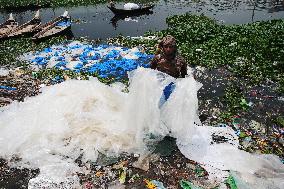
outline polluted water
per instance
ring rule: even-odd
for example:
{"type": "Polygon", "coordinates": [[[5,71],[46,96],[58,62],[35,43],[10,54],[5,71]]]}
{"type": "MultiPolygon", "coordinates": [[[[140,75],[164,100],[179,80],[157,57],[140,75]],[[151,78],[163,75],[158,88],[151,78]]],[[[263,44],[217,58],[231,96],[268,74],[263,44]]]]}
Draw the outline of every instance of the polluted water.
{"type": "Polygon", "coordinates": [[[114,156],[124,152],[130,153],[149,154],[153,150],[149,147],[168,135],[176,138],[179,149],[187,158],[198,162],[209,172],[209,179],[213,182],[221,182],[231,174],[236,178],[236,183],[239,188],[284,188],[284,166],[276,155],[257,155],[238,150],[238,137],[230,127],[221,127],[201,126],[198,116],[198,105],[197,92],[203,85],[196,81],[190,72],[186,78],[176,79],[155,70],[140,67],[129,73],[129,81],[128,92],[124,92],[126,87],[120,83],[115,83],[109,86],[99,82],[95,77],[88,80],[69,80],[53,86],[44,87],[38,96],[26,98],[24,102],[14,102],[7,106],[0,109],[0,156],[8,160],[11,166],[34,168],[40,168],[40,174],[29,181],[29,188],[80,188],[79,179],[75,172],[80,172],[80,168],[74,161],[80,157],[83,162],[96,160],[99,152],[109,156],[114,156]],[[164,88],[174,82],[175,88],[167,100],[162,101],[164,88]],[[218,141],[218,136],[225,138],[227,140],[218,141]]]}

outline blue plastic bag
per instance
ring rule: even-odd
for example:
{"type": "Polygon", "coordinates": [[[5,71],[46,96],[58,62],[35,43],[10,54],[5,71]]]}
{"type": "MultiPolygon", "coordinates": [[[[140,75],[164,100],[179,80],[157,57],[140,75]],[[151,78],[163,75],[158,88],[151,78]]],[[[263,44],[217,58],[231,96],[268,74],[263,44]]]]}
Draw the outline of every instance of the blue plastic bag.
{"type": "Polygon", "coordinates": [[[46,48],[43,50],[45,53],[52,52],[52,49],[50,48],[46,48]]]}
{"type": "Polygon", "coordinates": [[[0,86],[0,89],[11,90],[16,90],[18,88],[6,86],[0,86]]]}
{"type": "Polygon", "coordinates": [[[78,63],[74,68],[75,69],[81,69],[84,65],[82,63],[78,63]]]}
{"type": "Polygon", "coordinates": [[[163,90],[163,94],[165,98],[166,102],[175,88],[175,85],[172,81],[170,84],[166,86],[163,90]]]}
{"type": "Polygon", "coordinates": [[[174,90],[176,86],[175,85],[172,81],[171,83],[166,86],[163,90],[163,92],[159,102],[159,108],[161,108],[163,104],[167,101],[174,90]]]}

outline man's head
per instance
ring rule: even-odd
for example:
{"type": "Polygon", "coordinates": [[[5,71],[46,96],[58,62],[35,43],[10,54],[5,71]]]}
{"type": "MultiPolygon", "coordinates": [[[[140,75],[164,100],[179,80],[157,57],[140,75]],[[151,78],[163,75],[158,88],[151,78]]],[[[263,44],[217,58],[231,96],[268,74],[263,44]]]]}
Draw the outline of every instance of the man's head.
{"type": "Polygon", "coordinates": [[[176,45],[176,41],[174,37],[170,35],[169,35],[165,37],[164,37],[160,43],[159,45],[160,47],[163,51],[166,56],[174,55],[175,54],[177,49],[176,45]]]}
{"type": "Polygon", "coordinates": [[[116,6],[115,5],[115,3],[111,0],[109,1],[109,5],[112,7],[116,6]]]}

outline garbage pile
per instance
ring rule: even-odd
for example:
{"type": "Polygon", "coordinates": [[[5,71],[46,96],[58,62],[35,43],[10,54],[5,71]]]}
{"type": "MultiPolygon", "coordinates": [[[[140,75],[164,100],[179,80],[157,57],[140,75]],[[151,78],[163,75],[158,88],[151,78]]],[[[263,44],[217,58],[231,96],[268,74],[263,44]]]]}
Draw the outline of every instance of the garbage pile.
{"type": "Polygon", "coordinates": [[[77,73],[82,72],[102,78],[112,77],[118,80],[127,77],[127,72],[135,69],[139,66],[145,67],[149,67],[149,62],[153,57],[153,55],[149,55],[136,48],[129,49],[124,47],[113,46],[107,45],[99,45],[97,46],[89,44],[85,44],[78,41],[75,41],[68,44],[58,45],[51,46],[50,48],[46,48],[41,51],[31,52],[23,55],[20,59],[28,62],[35,69],[51,68],[55,68],[63,70],[71,70],[77,73]]]}
{"type": "MultiPolygon", "coordinates": [[[[99,162],[86,162],[79,165],[82,170],[77,175],[83,188],[94,188],[102,186],[117,188],[130,188],[138,186],[143,186],[147,188],[171,188],[180,187],[184,189],[191,188],[214,188],[219,185],[219,188],[243,188],[240,186],[251,188],[253,182],[243,183],[246,179],[245,175],[238,173],[240,166],[246,171],[251,168],[259,178],[255,178],[253,174],[250,181],[256,180],[264,189],[267,185],[275,187],[282,184],[283,179],[275,176],[272,179],[269,174],[270,169],[279,171],[278,176],[283,173],[283,166],[278,159],[268,155],[261,156],[253,155],[237,150],[237,147],[240,148],[239,143],[232,136],[237,137],[244,149],[248,149],[251,146],[263,146],[262,152],[267,148],[268,142],[262,138],[265,126],[245,114],[241,114],[232,118],[231,120],[217,124],[216,131],[207,136],[207,130],[213,130],[209,127],[202,128],[196,127],[200,132],[196,136],[204,136],[204,140],[196,139],[191,147],[197,144],[207,144],[208,149],[204,151],[200,150],[201,147],[206,147],[206,145],[197,145],[196,153],[191,153],[189,146],[182,146],[180,141],[179,146],[182,150],[180,152],[177,148],[172,156],[163,157],[162,155],[155,158],[147,158],[143,159],[147,166],[136,166],[140,158],[138,154],[133,154],[122,159],[117,158],[114,162],[108,163],[103,165],[99,162]],[[204,163],[211,167],[216,166],[218,169],[223,170],[219,165],[223,164],[228,167],[226,172],[227,178],[221,182],[212,183],[208,181],[208,177],[214,170],[204,166],[204,163]],[[260,160],[261,164],[265,164],[269,171],[258,170],[260,164],[255,160],[260,160]],[[215,153],[205,155],[201,158],[200,154],[211,151],[215,153]],[[221,130],[231,127],[230,132],[222,133],[221,130]],[[225,153],[218,153],[221,148],[228,149],[225,153]],[[222,154],[222,158],[217,157],[213,154],[222,154]],[[242,158],[235,160],[238,153],[242,158]],[[213,150],[212,146],[219,147],[213,150]],[[237,163],[238,168],[233,167],[237,163]],[[236,142],[233,147],[233,142],[236,142]]],[[[36,52],[25,54],[22,58],[26,60],[35,69],[54,68],[62,70],[69,70],[79,73],[83,72],[100,77],[114,77],[117,79],[123,78],[127,72],[140,66],[147,67],[147,62],[152,55],[147,55],[137,48],[131,49],[105,45],[94,46],[77,42],[71,43],[47,48],[40,52],[36,52]]],[[[98,84],[93,80],[89,80],[93,82],[89,87],[85,86],[81,83],[75,91],[67,92],[72,88],[68,86],[63,90],[57,98],[49,98],[52,99],[58,99],[58,102],[63,102],[58,97],[63,96],[65,99],[70,95],[80,91],[80,101],[85,97],[83,91],[87,89],[86,94],[90,95],[103,94],[106,96],[108,90],[101,90],[97,88],[92,92],[89,91],[98,84]]],[[[181,83],[178,85],[173,85],[169,82],[162,87],[158,94],[164,94],[165,100],[169,99],[167,104],[163,104],[164,107],[175,98],[187,99],[192,99],[187,97],[183,98],[183,95],[168,94],[174,88],[192,89],[192,87],[180,87],[181,83]]],[[[160,87],[154,87],[151,89],[143,90],[145,79],[150,77],[143,78],[139,77],[135,90],[130,87],[130,95],[136,90],[134,101],[128,98],[129,103],[137,102],[137,98],[145,97],[146,101],[151,95],[143,95],[141,91],[153,92],[160,87]]],[[[122,103],[117,103],[121,100],[115,99],[111,102],[109,99],[100,103],[99,112],[106,112],[108,111],[102,111],[104,103],[110,103],[111,110],[117,111],[116,107],[121,107],[122,103]],[[116,102],[119,106],[113,106],[116,102]]],[[[83,102],[82,108],[89,113],[93,110],[96,97],[89,98],[83,102]]],[[[13,92],[18,90],[19,86],[15,85],[9,85],[10,82],[2,82],[0,90],[13,92]]],[[[274,126],[273,129],[273,134],[277,136],[277,143],[282,142],[283,131],[283,127],[274,126]]],[[[72,121],[69,123],[79,123],[75,120],[80,118],[81,114],[78,116],[69,112],[65,114],[72,121]]],[[[211,100],[216,100],[212,98],[218,94],[218,85],[213,85],[212,91],[213,97],[209,96],[208,90],[205,94],[211,100]]],[[[139,108],[135,105],[133,117],[143,114],[137,110],[149,109],[149,105],[145,108],[139,108]]],[[[43,177],[38,177],[28,186],[36,188],[37,181],[42,181],[43,177]]],[[[211,117],[215,119],[221,113],[216,106],[211,117]]],[[[112,97],[120,97],[119,93],[115,90],[115,95],[109,95],[112,97]]],[[[80,123],[85,123],[87,115],[82,117],[80,123]]],[[[68,110],[76,109],[65,105],[61,105],[58,107],[68,107],[68,110]]],[[[138,99],[138,105],[142,106],[145,102],[138,99]]],[[[173,105],[181,106],[178,102],[185,102],[177,100],[173,105]]],[[[2,70],[2,76],[6,75],[8,71],[2,70]]],[[[58,93],[58,88],[52,92],[52,95],[58,93]]],[[[280,146],[272,145],[277,149],[282,150],[280,146]]],[[[115,112],[108,112],[114,118],[115,112]]],[[[283,123],[282,116],[277,123],[283,123]]],[[[70,104],[74,104],[74,100],[69,100],[70,104]]],[[[57,106],[49,105],[48,109],[57,106]]],[[[175,138],[181,138],[184,134],[184,129],[181,136],[175,138]]],[[[169,116],[163,116],[166,121],[169,116]]],[[[257,102],[252,100],[253,104],[257,104],[257,102]]],[[[79,105],[74,105],[74,107],[82,107],[79,105]]],[[[50,104],[49,100],[43,101],[50,104]]],[[[173,112],[169,112],[169,115],[173,115],[173,112]]],[[[92,124],[97,122],[91,120],[92,124]]],[[[257,185],[255,188],[262,188],[257,185]]],[[[146,71],[141,76],[146,75],[146,71]]],[[[81,130],[83,125],[79,125],[81,130]]],[[[61,87],[59,86],[49,86],[52,87],[61,87]]],[[[212,79],[211,76],[206,79],[212,79]]],[[[242,100],[241,103],[247,103],[242,100]]],[[[83,112],[79,110],[74,112],[83,112]]],[[[175,129],[177,125],[183,124],[175,124],[175,129]]],[[[91,143],[93,148],[94,142],[91,143]]],[[[175,112],[178,110],[173,108],[175,112]]],[[[60,116],[60,119],[65,116],[60,116]]],[[[29,108],[32,110],[36,108],[29,108]]]]}
{"type": "Polygon", "coordinates": [[[29,73],[24,71],[20,69],[16,69],[12,71],[2,69],[2,74],[0,69],[0,107],[7,105],[11,103],[16,100],[17,101],[24,101],[24,99],[28,96],[34,96],[39,93],[40,87],[40,81],[31,77],[30,77],[29,73]]]}

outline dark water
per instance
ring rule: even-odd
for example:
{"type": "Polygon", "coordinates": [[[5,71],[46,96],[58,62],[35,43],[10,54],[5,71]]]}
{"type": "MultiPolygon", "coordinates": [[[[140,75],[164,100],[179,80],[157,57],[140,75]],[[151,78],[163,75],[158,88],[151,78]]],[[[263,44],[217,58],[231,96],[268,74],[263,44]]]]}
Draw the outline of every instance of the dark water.
{"type": "MultiPolygon", "coordinates": [[[[47,22],[53,18],[63,14],[64,10],[68,10],[73,20],[72,31],[75,37],[87,37],[91,39],[96,39],[98,38],[105,39],[109,37],[113,37],[119,34],[123,34],[125,36],[139,36],[149,30],[161,30],[166,28],[166,17],[173,15],[183,14],[187,12],[194,14],[205,14],[205,15],[215,19],[219,22],[225,24],[243,24],[261,20],[282,19],[284,18],[284,0],[268,0],[266,1],[248,0],[191,0],[193,1],[186,0],[161,0],[157,2],[152,14],[135,17],[120,19],[116,19],[116,22],[112,22],[114,14],[106,7],[106,4],[102,4],[94,6],[67,8],[55,8],[57,9],[47,8],[41,10],[41,15],[43,22],[47,22]]],[[[15,16],[19,23],[23,23],[31,19],[34,14],[34,11],[16,12],[15,16]]],[[[7,19],[9,13],[0,10],[0,23],[7,19]]],[[[119,7],[123,7],[123,3],[116,5],[119,7]]]]}

